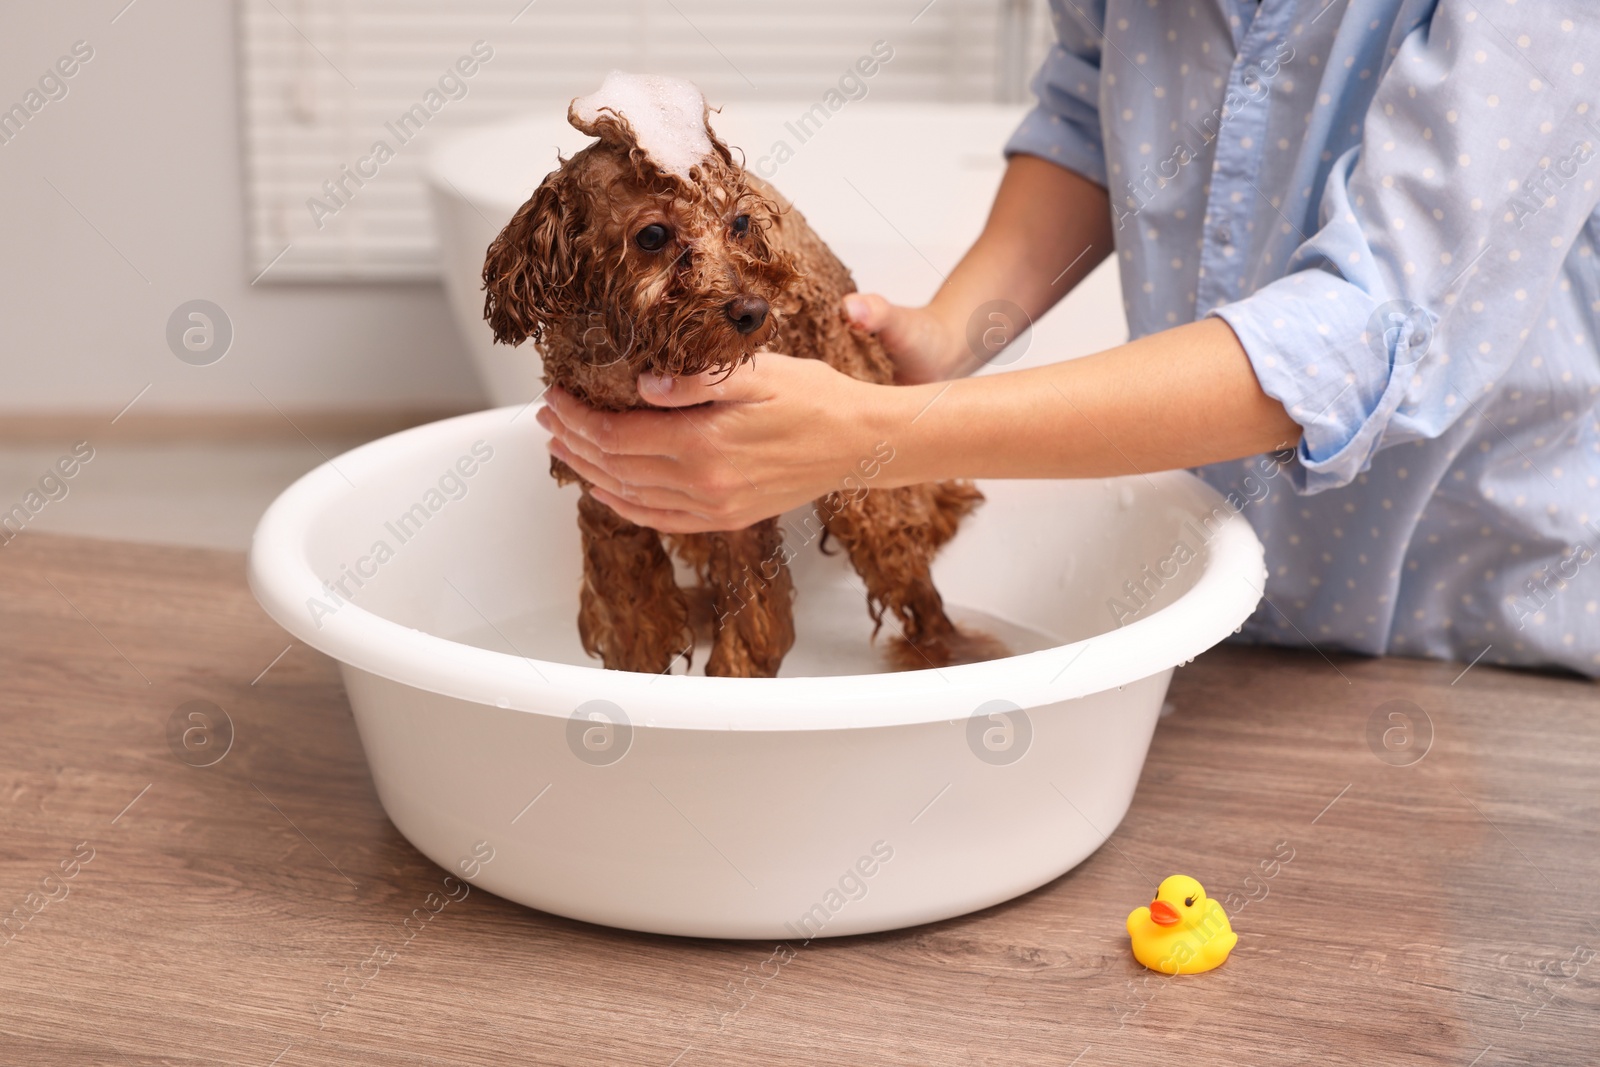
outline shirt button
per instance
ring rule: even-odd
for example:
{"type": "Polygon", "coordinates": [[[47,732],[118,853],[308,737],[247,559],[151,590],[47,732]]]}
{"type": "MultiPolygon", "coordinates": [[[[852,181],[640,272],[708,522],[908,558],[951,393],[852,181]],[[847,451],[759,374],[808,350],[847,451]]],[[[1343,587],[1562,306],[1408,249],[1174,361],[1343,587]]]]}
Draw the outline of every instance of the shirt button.
{"type": "Polygon", "coordinates": [[[1217,227],[1215,234],[1216,239],[1223,245],[1231,245],[1231,230],[1227,225],[1222,225],[1217,227]]]}

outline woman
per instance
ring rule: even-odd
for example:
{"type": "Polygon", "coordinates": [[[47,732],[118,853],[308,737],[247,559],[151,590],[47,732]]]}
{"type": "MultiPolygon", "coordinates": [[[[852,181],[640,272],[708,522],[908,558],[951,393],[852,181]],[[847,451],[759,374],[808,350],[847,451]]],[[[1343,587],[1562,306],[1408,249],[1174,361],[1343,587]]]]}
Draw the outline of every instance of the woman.
{"type": "Polygon", "coordinates": [[[877,483],[890,486],[951,477],[1094,477],[1190,466],[1239,501],[1267,548],[1267,599],[1243,631],[1246,641],[1600,672],[1600,389],[1600,161],[1600,13],[1591,4],[1494,0],[1204,0],[1167,4],[1055,0],[1058,38],[1034,85],[1040,102],[1007,144],[1009,165],[984,232],[927,306],[908,309],[867,294],[845,298],[847,316],[880,336],[897,361],[900,386],[869,386],[813,362],[765,353],[726,379],[641,380],[641,394],[664,408],[714,402],[688,419],[667,411],[601,416],[554,391],[542,416],[555,452],[598,487],[597,496],[627,518],[669,532],[737,528],[833,491],[879,440],[895,445],[877,483]],[[1132,342],[1090,357],[1030,370],[966,379],[988,353],[967,347],[968,319],[999,298],[1037,318],[1111,253],[1118,257],[1132,342]]]}

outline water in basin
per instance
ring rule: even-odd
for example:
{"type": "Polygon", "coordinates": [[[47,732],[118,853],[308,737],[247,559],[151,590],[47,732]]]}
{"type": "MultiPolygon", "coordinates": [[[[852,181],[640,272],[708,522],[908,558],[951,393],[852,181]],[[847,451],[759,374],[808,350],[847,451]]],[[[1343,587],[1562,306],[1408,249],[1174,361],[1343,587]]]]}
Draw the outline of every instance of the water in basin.
{"type": "MultiPolygon", "coordinates": [[[[874,642],[872,638],[872,623],[866,609],[863,590],[844,581],[821,586],[806,585],[799,590],[795,602],[796,642],[780,669],[780,677],[811,677],[881,673],[891,668],[887,652],[889,641],[898,631],[890,617],[874,642]]],[[[536,606],[517,615],[441,636],[484,649],[541,660],[596,667],[600,662],[585,653],[578,638],[575,606],[569,599],[536,606]]],[[[1033,630],[979,610],[947,602],[947,613],[963,630],[985,634],[998,640],[1009,654],[1017,655],[1061,646],[1062,638],[1033,630]]],[[[710,646],[698,642],[693,673],[701,675],[710,646]]],[[[672,673],[685,673],[681,657],[672,673]]]]}

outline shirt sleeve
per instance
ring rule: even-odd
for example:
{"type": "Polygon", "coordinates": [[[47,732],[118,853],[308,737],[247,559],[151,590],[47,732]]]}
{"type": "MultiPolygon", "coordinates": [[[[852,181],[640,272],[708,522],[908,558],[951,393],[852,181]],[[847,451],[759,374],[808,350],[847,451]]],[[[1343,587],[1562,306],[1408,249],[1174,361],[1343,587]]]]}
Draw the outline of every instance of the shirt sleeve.
{"type": "Polygon", "coordinates": [[[1031,85],[1038,102],[1004,146],[1005,155],[1028,154],[1059,164],[1104,187],[1108,184],[1098,109],[1100,62],[1105,0],[1050,0],[1051,14],[1058,37],[1031,85]]]}
{"type": "Polygon", "coordinates": [[[1492,19],[1469,0],[1441,0],[1431,16],[1402,37],[1363,117],[1359,143],[1333,161],[1319,204],[1319,229],[1295,250],[1285,276],[1232,303],[1213,309],[1238,335],[1265,392],[1279,400],[1304,431],[1291,476],[1298,492],[1311,493],[1347,484],[1368,467],[1377,450],[1406,441],[1438,437],[1463,415],[1484,416],[1480,404],[1511,364],[1549,300],[1572,299],[1562,278],[1564,262],[1600,199],[1600,15],[1586,2],[1493,5],[1492,19]]]}

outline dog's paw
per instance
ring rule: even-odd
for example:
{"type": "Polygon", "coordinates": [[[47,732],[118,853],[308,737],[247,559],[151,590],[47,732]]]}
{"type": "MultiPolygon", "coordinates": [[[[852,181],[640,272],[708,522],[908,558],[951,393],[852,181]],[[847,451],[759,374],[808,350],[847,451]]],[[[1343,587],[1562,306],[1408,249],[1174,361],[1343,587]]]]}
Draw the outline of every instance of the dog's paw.
{"type": "Polygon", "coordinates": [[[1003,643],[988,634],[956,628],[952,633],[914,643],[903,635],[894,637],[887,643],[885,651],[892,670],[901,671],[935,668],[987,661],[1006,657],[1012,654],[1003,643]]]}

